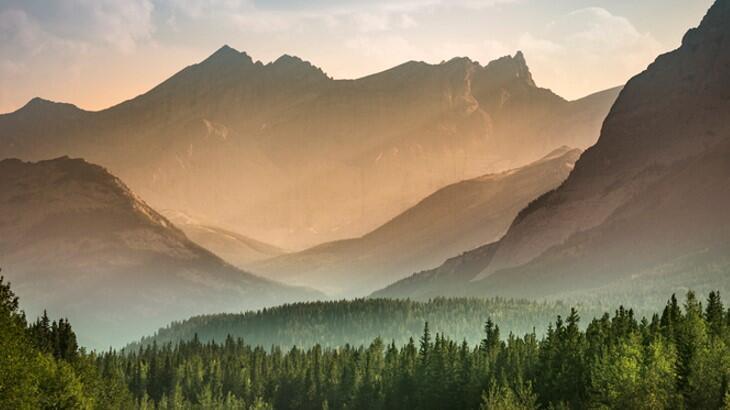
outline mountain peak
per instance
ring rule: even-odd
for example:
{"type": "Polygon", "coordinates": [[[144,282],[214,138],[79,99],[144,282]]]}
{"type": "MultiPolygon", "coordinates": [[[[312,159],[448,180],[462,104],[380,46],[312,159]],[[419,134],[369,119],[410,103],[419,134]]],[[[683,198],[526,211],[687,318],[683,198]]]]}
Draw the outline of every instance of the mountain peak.
{"type": "Polygon", "coordinates": [[[313,75],[319,77],[327,77],[323,70],[306,61],[294,55],[284,54],[272,62],[267,64],[267,68],[271,68],[277,73],[289,75],[313,75]]]}
{"type": "Polygon", "coordinates": [[[233,56],[241,54],[241,52],[240,52],[234,48],[231,47],[226,44],[223,45],[210,56],[227,56],[225,55],[233,56]]]}
{"type": "Polygon", "coordinates": [[[64,113],[69,114],[84,111],[74,105],[69,103],[57,102],[52,101],[38,97],[34,97],[27,103],[24,106],[17,110],[18,113],[29,113],[43,115],[47,115],[53,113],[64,113]]]}
{"type": "Polygon", "coordinates": [[[53,101],[47,100],[37,96],[33,98],[26,104],[29,105],[34,105],[48,103],[53,103],[53,101]]]}
{"type": "Polygon", "coordinates": [[[34,97],[26,103],[27,104],[21,108],[26,108],[33,109],[39,107],[49,106],[53,106],[58,104],[62,104],[63,103],[58,103],[50,100],[44,99],[40,97],[34,97]]]}
{"type": "Polygon", "coordinates": [[[449,60],[442,63],[441,65],[456,64],[472,64],[474,63],[470,58],[466,57],[454,57],[449,60]]]}
{"type": "Polygon", "coordinates": [[[283,54],[272,63],[273,64],[310,64],[299,58],[299,57],[287,54],[283,54]]]}
{"type": "Polygon", "coordinates": [[[489,62],[485,67],[485,69],[489,70],[500,76],[507,76],[522,79],[530,85],[536,87],[524,55],[522,51],[517,51],[515,55],[513,56],[508,55],[489,62]]]}
{"type": "Polygon", "coordinates": [[[602,289],[613,281],[652,275],[652,285],[670,280],[654,275],[685,271],[691,262],[692,273],[710,272],[700,265],[710,266],[714,249],[725,250],[730,240],[725,228],[730,197],[727,193],[727,161],[720,167],[718,154],[728,156],[730,128],[725,115],[730,109],[730,23],[730,0],[717,0],[698,27],[687,33],[680,48],[660,56],[646,70],[629,81],[605,120],[598,141],[578,161],[572,174],[559,189],[538,199],[522,211],[500,242],[492,260],[479,278],[486,278],[485,287],[506,295],[508,287],[522,296],[530,292],[523,284],[537,281],[532,291],[545,298],[549,292],[564,294],[582,288],[602,289]]]}
{"type": "Polygon", "coordinates": [[[244,52],[240,52],[237,50],[227,45],[223,45],[206,59],[205,58],[204,63],[231,63],[242,62],[248,64],[253,64],[253,60],[249,55],[244,52]]]}
{"type": "Polygon", "coordinates": [[[699,44],[705,41],[704,36],[721,36],[726,33],[730,32],[730,24],[727,22],[730,21],[730,0],[717,0],[710,8],[698,27],[689,30],[683,38],[682,43],[683,47],[695,47],[699,44]]]}
{"type": "Polygon", "coordinates": [[[527,69],[527,65],[525,57],[522,51],[518,50],[513,58],[514,61],[519,65],[523,66],[527,69]]]}

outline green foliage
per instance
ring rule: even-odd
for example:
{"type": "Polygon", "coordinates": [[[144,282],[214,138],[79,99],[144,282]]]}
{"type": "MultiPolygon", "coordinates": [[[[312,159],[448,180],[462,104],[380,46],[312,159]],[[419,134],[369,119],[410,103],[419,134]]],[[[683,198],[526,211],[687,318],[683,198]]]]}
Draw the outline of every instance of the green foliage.
{"type": "MultiPolygon", "coordinates": [[[[223,343],[228,336],[244,339],[248,344],[269,347],[273,345],[288,349],[294,346],[308,348],[317,345],[324,347],[341,347],[347,345],[368,345],[376,335],[387,341],[394,341],[398,346],[406,344],[411,337],[420,334],[425,322],[429,322],[432,332],[447,335],[457,340],[467,340],[469,344],[479,343],[484,337],[482,329],[487,318],[499,323],[500,331],[505,335],[511,333],[521,335],[535,331],[538,336],[544,334],[548,323],[559,315],[568,315],[570,307],[560,302],[544,303],[499,298],[485,299],[450,298],[438,298],[425,302],[406,300],[378,299],[361,299],[346,301],[326,301],[289,304],[253,312],[234,314],[219,314],[194,317],[182,322],[177,322],[159,330],[156,335],[129,346],[126,350],[135,350],[141,345],[173,343],[198,337],[202,342],[213,341],[223,343]]],[[[581,306],[584,317],[590,318],[603,313],[603,308],[596,306],[581,306]]]]}
{"type": "Polygon", "coordinates": [[[38,373],[41,363],[41,355],[31,348],[25,328],[26,324],[24,315],[19,310],[18,299],[14,294],[7,283],[0,276],[0,408],[6,409],[30,409],[39,407],[40,393],[38,383],[38,373]]]}
{"type": "Polygon", "coordinates": [[[603,354],[597,357],[591,369],[591,382],[593,391],[592,402],[598,405],[610,408],[653,409],[670,407],[676,400],[675,386],[676,374],[674,370],[674,364],[676,360],[676,354],[660,339],[647,346],[643,346],[640,340],[639,335],[635,333],[611,346],[606,347],[603,354]]]}
{"type": "Polygon", "coordinates": [[[521,384],[517,392],[508,386],[492,383],[489,390],[482,395],[482,403],[479,410],[536,410],[539,408],[537,402],[537,397],[532,390],[530,386],[521,384]]]}
{"type": "MultiPolygon", "coordinates": [[[[128,409],[134,406],[131,395],[124,380],[122,368],[111,368],[108,361],[97,362],[95,356],[86,354],[78,349],[76,337],[69,322],[63,319],[51,322],[46,313],[35,323],[27,327],[24,315],[19,309],[18,299],[0,276],[0,409],[128,409]]],[[[119,364],[119,360],[113,355],[109,355],[119,364]]]]}
{"type": "Polygon", "coordinates": [[[672,296],[661,316],[637,320],[632,310],[619,307],[611,317],[607,314],[591,321],[583,331],[577,310],[572,309],[564,320],[560,315],[540,340],[533,331],[517,338],[513,333],[502,339],[500,327],[491,319],[486,320],[479,343],[457,342],[434,330],[430,321],[425,322],[417,342],[411,338],[403,344],[377,338],[366,346],[291,348],[285,352],[277,347],[267,350],[228,336],[223,343],[203,342],[196,338],[176,344],[148,344],[119,357],[125,364],[128,385],[137,402],[169,403],[172,392],[178,392],[178,401],[191,408],[217,408],[243,405],[247,408],[304,409],[477,409],[564,409],[587,408],[625,409],[690,408],[721,408],[727,404],[730,357],[728,349],[728,315],[715,292],[708,298],[708,309],[703,309],[693,293],[689,293],[683,307],[672,296]]]}
{"type": "Polygon", "coordinates": [[[637,321],[632,310],[621,307],[612,315],[604,314],[581,329],[579,313],[573,308],[565,320],[560,315],[540,339],[534,331],[520,337],[512,333],[502,338],[499,326],[490,318],[485,321],[478,343],[458,342],[437,331],[426,320],[417,343],[411,338],[401,344],[377,337],[367,345],[324,347],[316,344],[305,349],[255,346],[230,336],[222,342],[201,341],[198,337],[178,343],[148,344],[127,352],[87,353],[77,348],[72,327],[66,320],[52,321],[45,314],[29,327],[9,286],[0,279],[0,408],[25,409],[312,409],[482,409],[517,410],[598,408],[603,409],[730,408],[730,313],[724,309],[718,293],[709,294],[706,309],[690,291],[683,306],[672,296],[661,315],[637,321]]]}
{"type": "Polygon", "coordinates": [[[94,398],[85,396],[82,382],[75,372],[71,365],[62,360],[54,360],[50,357],[46,355],[40,368],[39,379],[40,400],[39,407],[45,409],[88,409],[92,408],[94,398]]]}

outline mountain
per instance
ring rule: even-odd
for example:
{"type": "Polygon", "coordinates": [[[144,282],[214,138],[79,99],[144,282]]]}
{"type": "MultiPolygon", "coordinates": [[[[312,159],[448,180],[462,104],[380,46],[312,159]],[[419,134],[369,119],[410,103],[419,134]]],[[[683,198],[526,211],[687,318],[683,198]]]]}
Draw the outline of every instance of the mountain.
{"type": "MultiPolygon", "coordinates": [[[[494,294],[525,297],[562,297],[573,295],[647,295],[667,289],[680,292],[688,288],[730,290],[730,212],[730,119],[730,0],[717,0],[700,25],[686,34],[680,48],[662,56],[626,85],[606,119],[598,142],[581,156],[570,176],[558,189],[544,195],[521,212],[502,239],[489,247],[473,266],[480,265],[467,275],[472,277],[455,293],[470,295],[494,294]]],[[[376,295],[409,295],[395,290],[406,285],[402,283],[376,295]]],[[[409,289],[425,289],[411,282],[409,289]]]]}
{"type": "Polygon", "coordinates": [[[502,236],[519,211],[538,196],[559,186],[567,177],[580,154],[581,150],[562,147],[536,162],[524,167],[496,174],[490,174],[457,183],[438,190],[387,223],[362,237],[323,244],[301,252],[281,256],[252,265],[254,271],[282,281],[315,287],[338,295],[362,295],[385,285],[407,273],[436,266],[447,257],[498,239],[502,236]]]}
{"type": "Polygon", "coordinates": [[[146,93],[100,112],[87,112],[70,105],[35,100],[14,113],[0,115],[0,158],[13,157],[35,161],[66,155],[82,157],[108,168],[157,209],[175,209],[191,215],[200,215],[217,226],[289,249],[300,249],[328,241],[360,236],[374,229],[438,189],[455,182],[526,165],[563,145],[585,148],[595,143],[600,125],[618,92],[618,88],[571,102],[535,85],[522,52],[483,65],[462,57],[434,65],[411,61],[386,71],[355,80],[335,80],[308,62],[286,55],[266,65],[226,45],[201,62],[184,69],[146,93]]]}
{"type": "Polygon", "coordinates": [[[199,219],[178,211],[170,210],[161,210],[161,214],[184,232],[186,236],[196,243],[211,251],[236,267],[244,269],[253,263],[285,254],[285,250],[243,235],[218,227],[209,224],[199,219]]]}
{"type": "Polygon", "coordinates": [[[205,311],[209,313],[225,311],[233,312],[291,301],[313,299],[322,295],[312,291],[282,285],[238,270],[191,241],[177,228],[150,207],[105,169],[82,160],[63,158],[32,163],[11,159],[0,161],[0,256],[3,272],[25,302],[31,319],[47,308],[71,319],[86,344],[103,347],[149,333],[165,323],[205,311]]]}
{"type": "Polygon", "coordinates": [[[378,298],[408,299],[417,300],[427,300],[439,297],[462,296],[469,292],[468,287],[470,283],[490,262],[496,249],[496,243],[490,243],[450,258],[437,267],[419,272],[397,281],[383,288],[372,293],[369,297],[378,298]]]}

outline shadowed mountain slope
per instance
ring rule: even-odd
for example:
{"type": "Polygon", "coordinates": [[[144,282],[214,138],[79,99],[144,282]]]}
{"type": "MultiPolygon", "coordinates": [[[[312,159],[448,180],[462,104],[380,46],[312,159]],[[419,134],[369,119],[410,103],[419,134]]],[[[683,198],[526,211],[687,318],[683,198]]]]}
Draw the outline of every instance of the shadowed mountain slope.
{"type": "Polygon", "coordinates": [[[598,143],[583,154],[570,176],[560,188],[543,196],[520,213],[503,239],[492,245],[479,273],[468,283],[462,284],[460,294],[494,294],[527,297],[554,297],[575,294],[634,294],[651,291],[682,290],[690,286],[698,289],[717,288],[728,289],[730,277],[730,172],[730,0],[719,0],[712,7],[698,28],[689,30],[678,50],[661,56],[644,72],[632,79],[621,93],[605,122],[598,143]]]}

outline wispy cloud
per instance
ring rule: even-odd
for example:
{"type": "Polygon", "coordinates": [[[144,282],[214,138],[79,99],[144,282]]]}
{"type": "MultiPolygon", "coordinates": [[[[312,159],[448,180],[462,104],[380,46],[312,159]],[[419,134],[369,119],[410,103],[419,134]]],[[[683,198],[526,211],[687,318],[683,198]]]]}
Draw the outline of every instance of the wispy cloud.
{"type": "Polygon", "coordinates": [[[541,32],[534,34],[526,31],[515,45],[526,53],[527,57],[536,67],[536,75],[539,80],[548,83],[572,84],[573,90],[583,90],[590,85],[595,89],[621,84],[625,79],[626,73],[639,73],[662,51],[662,46],[651,34],[640,32],[627,18],[615,15],[603,8],[593,7],[576,10],[547,24],[541,32]]]}
{"type": "Polygon", "coordinates": [[[414,28],[418,25],[417,18],[418,13],[432,13],[439,9],[465,8],[470,9],[482,9],[499,5],[519,2],[522,0],[400,0],[346,3],[333,1],[324,3],[305,11],[300,9],[278,9],[274,10],[259,6],[252,0],[156,0],[165,6],[161,9],[170,10],[173,14],[178,13],[188,18],[197,19],[205,19],[216,18],[233,24],[241,29],[259,32],[268,32],[285,31],[304,24],[323,24],[328,27],[351,27],[362,32],[372,32],[414,28]]]}

